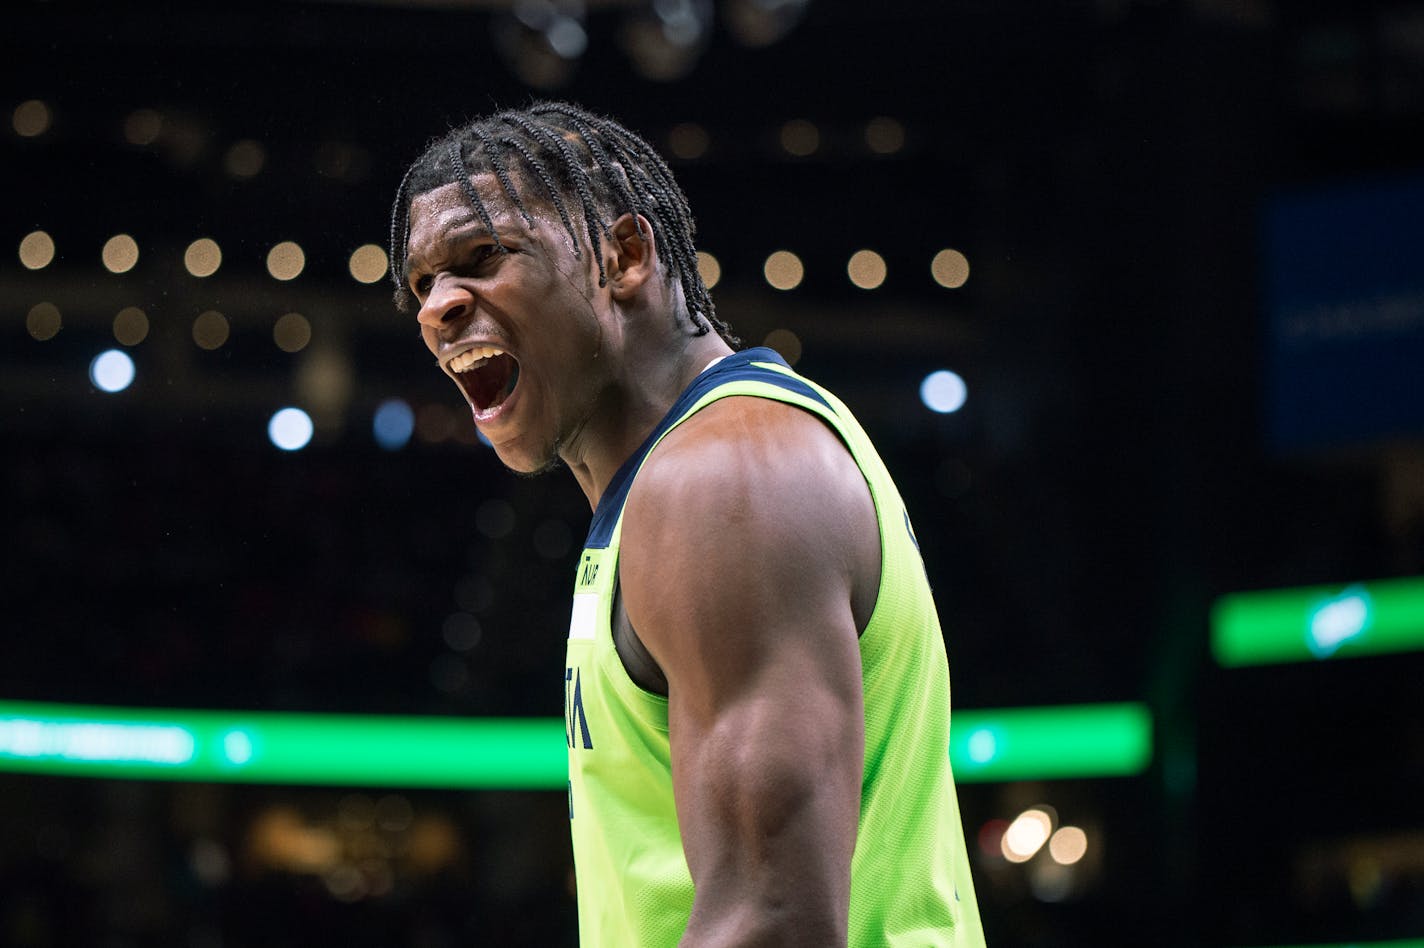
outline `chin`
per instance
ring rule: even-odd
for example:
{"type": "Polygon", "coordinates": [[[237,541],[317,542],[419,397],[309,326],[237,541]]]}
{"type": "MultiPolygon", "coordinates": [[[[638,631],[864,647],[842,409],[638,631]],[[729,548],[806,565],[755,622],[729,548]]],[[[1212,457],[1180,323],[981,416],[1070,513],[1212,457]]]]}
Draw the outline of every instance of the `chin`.
{"type": "Polygon", "coordinates": [[[495,453],[508,470],[523,477],[535,477],[557,469],[562,463],[557,451],[551,450],[542,454],[531,454],[514,449],[495,446],[495,453]]]}

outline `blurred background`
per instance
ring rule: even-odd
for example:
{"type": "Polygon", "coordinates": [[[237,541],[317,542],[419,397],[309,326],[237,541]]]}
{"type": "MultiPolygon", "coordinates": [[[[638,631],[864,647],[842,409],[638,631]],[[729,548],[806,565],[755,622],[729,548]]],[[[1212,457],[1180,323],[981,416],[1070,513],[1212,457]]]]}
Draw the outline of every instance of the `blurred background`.
{"type": "MultiPolygon", "coordinates": [[[[71,731],[41,720],[65,707],[406,715],[447,722],[557,717],[570,580],[589,510],[567,474],[522,481],[503,472],[383,283],[390,200],[407,162],[451,123],[536,96],[573,99],[639,130],[669,158],[698,216],[701,263],[721,313],[748,344],[768,344],[848,401],[882,450],[914,517],[946,631],[956,711],[1128,705],[1151,722],[1146,755],[1123,770],[960,771],[962,809],[992,946],[1424,944],[1424,882],[1424,1],[1098,0],[1079,2],[748,0],[406,0],[164,5],[18,1],[4,12],[0,398],[4,548],[0,731],[0,945],[574,945],[575,917],[563,784],[464,786],[401,777],[252,779],[68,770],[71,731]],[[1248,654],[1272,590],[1293,590],[1305,634],[1264,659],[1248,654]],[[1388,648],[1363,648],[1368,629],[1390,627],[1388,648]]],[[[987,725],[965,747],[970,765],[997,754],[987,725]]]]}

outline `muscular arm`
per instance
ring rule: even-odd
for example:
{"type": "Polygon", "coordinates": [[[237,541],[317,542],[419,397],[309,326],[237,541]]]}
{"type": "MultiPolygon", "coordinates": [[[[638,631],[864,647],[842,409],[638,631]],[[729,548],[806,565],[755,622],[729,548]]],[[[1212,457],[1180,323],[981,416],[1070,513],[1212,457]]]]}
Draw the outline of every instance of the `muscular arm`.
{"type": "Polygon", "coordinates": [[[640,473],[625,514],[620,573],[624,602],[632,625],[667,678],[674,794],[695,897],[683,945],[832,945],[846,941],[851,859],[859,811],[864,739],[857,614],[869,612],[879,565],[879,541],[870,494],[847,451],[828,428],[806,412],[766,400],[730,398],[711,405],[671,434],[640,473]]]}

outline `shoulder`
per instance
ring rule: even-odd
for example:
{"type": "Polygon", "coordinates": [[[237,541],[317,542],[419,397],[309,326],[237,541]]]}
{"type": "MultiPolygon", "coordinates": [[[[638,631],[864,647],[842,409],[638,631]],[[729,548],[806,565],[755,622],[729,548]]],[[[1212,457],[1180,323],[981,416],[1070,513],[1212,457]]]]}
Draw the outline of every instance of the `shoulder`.
{"type": "Polygon", "coordinates": [[[872,601],[879,573],[879,538],[873,503],[861,471],[837,434],[820,418],[798,407],[763,398],[731,396],[712,403],[672,431],[648,458],[630,490],[623,523],[620,582],[632,624],[655,650],[661,625],[671,622],[683,627],[691,615],[707,619],[705,627],[795,609],[837,611],[854,607],[853,626],[865,615],[864,602],[872,601]]]}
{"type": "Polygon", "coordinates": [[[673,519],[687,526],[715,530],[720,523],[770,515],[775,523],[796,520],[835,527],[826,505],[845,501],[864,491],[863,475],[838,435],[822,419],[796,406],[762,397],[729,396],[710,404],[670,432],[644,463],[630,491],[624,536],[631,525],[635,538],[673,519]]]}

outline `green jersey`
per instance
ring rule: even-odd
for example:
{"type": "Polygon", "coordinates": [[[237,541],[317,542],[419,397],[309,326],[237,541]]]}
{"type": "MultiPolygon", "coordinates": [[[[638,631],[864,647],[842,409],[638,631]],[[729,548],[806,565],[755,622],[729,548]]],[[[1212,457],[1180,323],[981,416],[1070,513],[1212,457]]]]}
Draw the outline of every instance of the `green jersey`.
{"type": "Polygon", "coordinates": [[[660,948],[678,943],[689,917],[695,891],[683,853],[672,789],[667,700],[632,682],[616,652],[611,629],[623,509],[632,481],[664,435],[706,405],[725,396],[754,396],[786,402],[819,416],[841,437],[864,475],[877,510],[883,563],[876,605],[860,638],[865,722],[865,753],[859,823],[851,868],[849,944],[906,948],[983,946],[984,942],[949,762],[950,685],[943,640],[929,585],[903,502],[869,439],[839,399],[795,373],[771,349],[757,348],[726,357],[697,377],[643,444],[618,471],[597,506],[576,576],[565,673],[565,715],[569,757],[569,807],[576,867],[581,943],[587,948],[660,948]]]}

